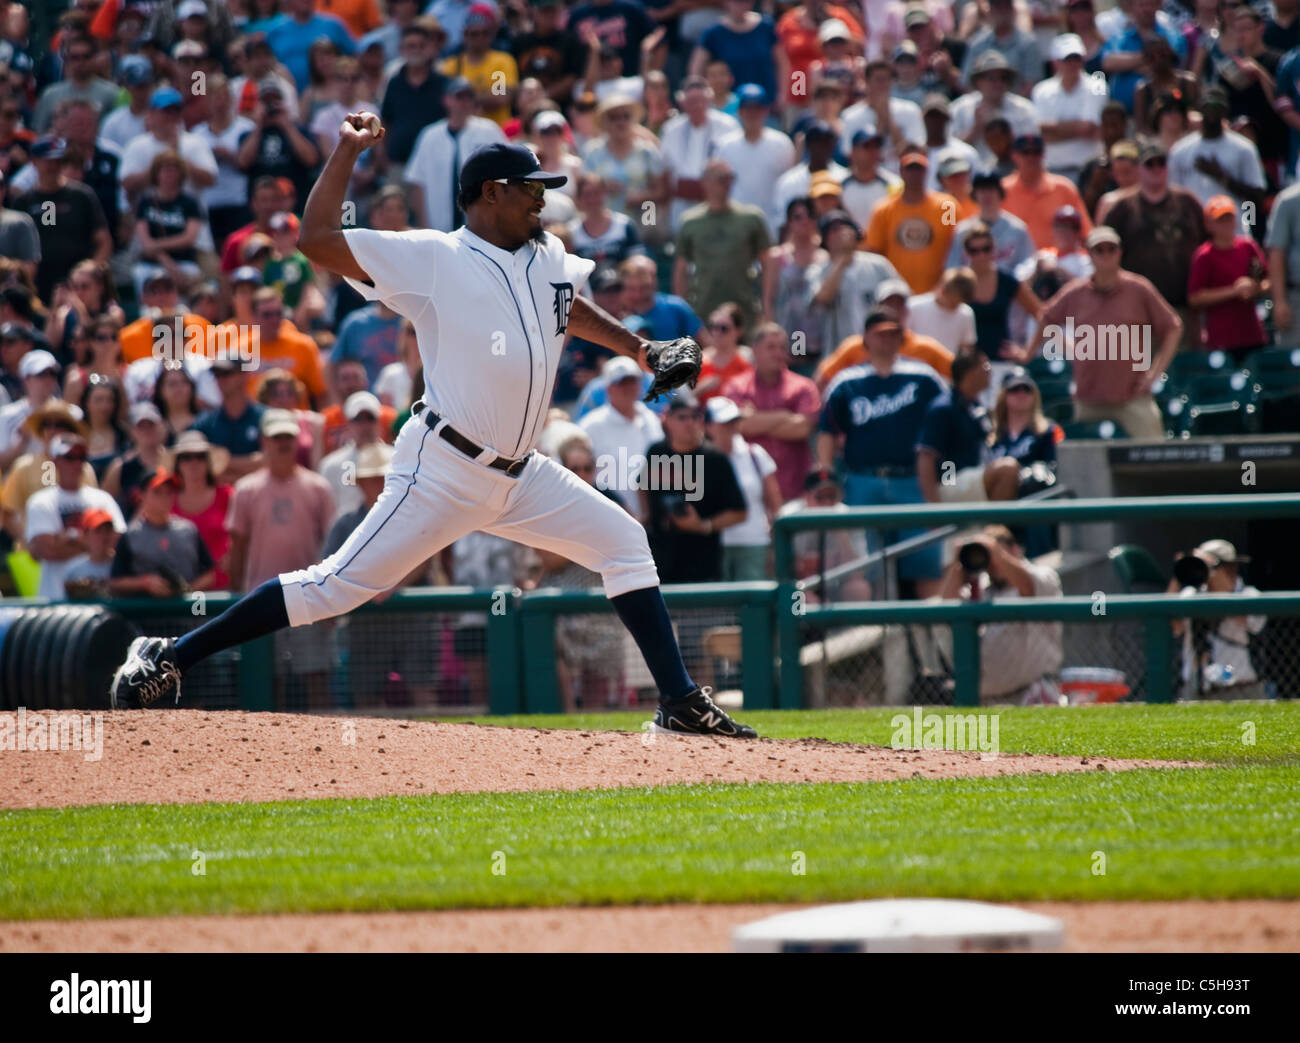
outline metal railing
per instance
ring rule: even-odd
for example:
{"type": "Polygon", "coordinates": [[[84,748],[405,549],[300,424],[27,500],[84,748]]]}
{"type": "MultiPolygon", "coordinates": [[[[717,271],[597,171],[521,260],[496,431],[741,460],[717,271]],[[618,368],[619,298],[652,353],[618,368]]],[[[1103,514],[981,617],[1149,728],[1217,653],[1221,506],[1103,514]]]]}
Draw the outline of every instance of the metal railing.
{"type": "MultiPolygon", "coordinates": [[[[777,581],[667,586],[662,589],[680,632],[692,612],[713,622],[724,613],[739,633],[739,664],[746,709],[797,708],[803,705],[802,627],[938,624],[951,628],[956,704],[978,705],[980,682],[980,627],[992,623],[1098,623],[1096,597],[1035,598],[975,603],[956,601],[883,601],[803,605],[806,587],[793,578],[792,538],[800,531],[857,528],[964,527],[991,522],[1018,525],[1170,518],[1300,518],[1300,494],[1254,495],[1020,502],[945,506],[864,507],[835,511],[808,510],[777,520],[774,529],[777,581]]],[[[441,588],[405,588],[379,604],[366,604],[350,615],[405,645],[434,642],[435,627],[424,619],[386,624],[387,616],[477,613],[483,621],[482,645],[474,651],[485,663],[485,703],[492,714],[559,712],[562,707],[557,672],[557,622],[566,617],[613,612],[602,591],[441,588]]],[[[1300,618],[1300,591],[1264,593],[1248,600],[1230,595],[1105,595],[1103,619],[1139,625],[1146,664],[1142,696],[1150,701],[1171,700],[1176,686],[1171,671],[1173,640],[1169,620],[1250,614],[1300,618]]],[[[250,642],[225,657],[219,682],[223,704],[256,710],[275,708],[276,635],[250,642]]],[[[215,592],[174,599],[121,599],[106,604],[152,632],[180,634],[234,603],[235,595],[215,592]]],[[[385,652],[368,648],[359,629],[349,632],[350,654],[382,657],[385,652]]],[[[341,702],[346,706],[373,693],[347,691],[341,702]]],[[[39,599],[11,599],[6,606],[45,605],[39,599]]]]}
{"type": "MultiPolygon", "coordinates": [[[[830,605],[806,605],[799,582],[794,579],[793,537],[799,532],[840,530],[853,525],[880,530],[951,526],[961,529],[991,523],[1021,526],[1067,522],[1098,523],[1171,518],[1300,518],[1300,494],[1160,497],[943,505],[916,505],[804,511],[776,520],[773,531],[777,582],[775,614],[778,653],[782,664],[799,664],[803,626],[944,624],[952,629],[954,700],[958,705],[978,705],[980,681],[979,626],[991,622],[1097,622],[1097,604],[1094,598],[1040,598],[975,604],[958,601],[905,602],[891,601],[830,605]]],[[[1170,619],[1239,615],[1244,610],[1241,597],[1201,595],[1191,600],[1174,595],[1114,595],[1105,597],[1106,619],[1142,620],[1148,670],[1144,686],[1147,701],[1168,701],[1174,692],[1169,667],[1172,637],[1170,619]]],[[[1249,600],[1251,614],[1300,615],[1300,592],[1274,592],[1249,600]]],[[[797,709],[803,702],[803,680],[799,669],[780,671],[778,706],[797,709]]]]}

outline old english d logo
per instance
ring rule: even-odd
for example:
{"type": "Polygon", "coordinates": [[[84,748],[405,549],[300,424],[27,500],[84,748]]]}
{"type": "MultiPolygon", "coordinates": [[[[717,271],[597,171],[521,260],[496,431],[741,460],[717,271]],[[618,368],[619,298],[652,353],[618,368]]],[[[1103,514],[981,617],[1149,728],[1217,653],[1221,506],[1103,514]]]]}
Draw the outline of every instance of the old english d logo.
{"type": "Polygon", "coordinates": [[[564,282],[562,283],[549,283],[555,289],[554,310],[556,321],[556,336],[561,335],[565,333],[574,295],[573,283],[564,282]]]}

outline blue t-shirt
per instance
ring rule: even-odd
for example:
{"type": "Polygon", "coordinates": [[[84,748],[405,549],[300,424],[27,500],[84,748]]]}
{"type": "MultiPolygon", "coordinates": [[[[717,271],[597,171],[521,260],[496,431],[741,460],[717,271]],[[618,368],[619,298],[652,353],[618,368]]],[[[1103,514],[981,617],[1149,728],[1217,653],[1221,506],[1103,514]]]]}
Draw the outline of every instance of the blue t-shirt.
{"type": "Polygon", "coordinates": [[[669,340],[687,336],[694,336],[703,324],[684,299],[672,294],[656,293],[652,308],[643,315],[629,315],[622,320],[626,327],[652,340],[669,340]]]}
{"type": "Polygon", "coordinates": [[[310,85],[308,54],[311,44],[320,38],[329,38],[344,55],[354,55],[356,48],[355,41],[343,21],[331,15],[316,13],[305,23],[300,23],[290,17],[286,17],[267,32],[267,39],[276,58],[284,64],[294,78],[298,90],[302,91],[310,85]]]}
{"type": "Polygon", "coordinates": [[[728,66],[737,85],[755,83],[765,87],[769,97],[776,97],[775,70],[772,58],[772,52],[777,40],[774,22],[765,14],[753,29],[745,33],[739,33],[719,22],[704,32],[699,42],[714,60],[724,61],[728,66]]]}
{"type": "MultiPolygon", "coordinates": [[[[1110,99],[1121,102],[1129,112],[1133,112],[1135,93],[1141,78],[1141,72],[1136,70],[1129,72],[1110,74],[1110,99]]],[[[1100,59],[1112,54],[1123,54],[1140,53],[1142,49],[1142,37],[1137,27],[1131,24],[1124,32],[1106,42],[1099,53],[1100,59]]],[[[1165,30],[1157,22],[1156,31],[1167,40],[1177,56],[1176,68],[1184,67],[1186,56],[1186,43],[1183,34],[1165,30]]]]}
{"type": "Polygon", "coordinates": [[[945,392],[945,385],[937,373],[925,364],[900,357],[889,375],[883,377],[870,365],[851,367],[843,371],[831,382],[818,422],[819,431],[845,435],[844,457],[846,470],[859,471],[880,467],[915,468],[915,447],[926,412],[931,403],[945,392]]]}
{"type": "Polygon", "coordinates": [[[211,443],[225,448],[234,456],[248,456],[260,450],[260,423],[267,408],[258,403],[250,401],[244,413],[235,418],[229,417],[221,407],[201,413],[192,425],[193,429],[201,431],[211,443]]]}
{"type": "Polygon", "coordinates": [[[924,417],[915,447],[929,449],[938,455],[940,461],[952,463],[958,471],[981,466],[987,461],[988,441],[992,427],[986,408],[976,401],[967,400],[954,389],[945,392],[931,403],[924,417]]]}
{"type": "Polygon", "coordinates": [[[359,359],[365,366],[369,383],[373,386],[383,368],[399,359],[399,343],[402,318],[398,314],[388,318],[381,317],[374,303],[351,312],[340,325],[336,342],[329,358],[335,365],[347,359],[359,359]]]}

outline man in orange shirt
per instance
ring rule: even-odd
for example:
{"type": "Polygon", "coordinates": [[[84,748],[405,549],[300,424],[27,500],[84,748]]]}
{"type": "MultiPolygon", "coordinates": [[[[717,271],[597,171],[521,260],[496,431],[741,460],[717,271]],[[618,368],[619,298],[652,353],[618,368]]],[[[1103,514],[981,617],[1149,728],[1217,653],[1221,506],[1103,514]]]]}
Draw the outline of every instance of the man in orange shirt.
{"type": "Polygon", "coordinates": [[[155,351],[169,359],[182,359],[186,341],[194,342],[197,352],[206,352],[207,332],[213,325],[200,315],[189,312],[182,307],[175,281],[169,273],[159,273],[146,280],[143,286],[142,300],[144,311],[140,318],[124,327],[119,334],[124,361],[128,364],[155,356],[155,351]]]}
{"type": "MultiPolygon", "coordinates": [[[[910,294],[908,285],[900,279],[886,279],[877,288],[875,298],[877,308],[891,314],[903,329],[903,339],[900,355],[929,365],[946,381],[951,381],[951,371],[954,354],[933,338],[916,333],[907,328],[907,305],[910,294]]],[[[847,337],[830,356],[822,361],[814,375],[814,381],[819,390],[823,390],[838,373],[851,366],[860,365],[869,361],[863,335],[847,337]]]]}
{"type": "Polygon", "coordinates": [[[927,191],[928,157],[924,151],[913,149],[900,156],[900,172],[903,182],[902,194],[881,201],[874,211],[862,245],[866,249],[883,255],[889,260],[915,293],[923,293],[933,289],[943,274],[945,262],[960,212],[960,202],[945,193],[927,191]]]}
{"type": "Polygon", "coordinates": [[[1013,143],[1013,158],[1017,172],[1003,179],[1005,198],[1001,208],[1021,219],[1026,224],[1036,249],[1047,249],[1053,245],[1052,227],[1054,216],[1061,207],[1073,206],[1082,217],[1082,233],[1085,237],[1092,229],[1092,222],[1076,186],[1067,178],[1047,172],[1044,167],[1044,139],[1035,133],[1017,137],[1013,143]]]}
{"type": "Polygon", "coordinates": [[[317,0],[316,7],[318,11],[332,15],[342,20],[352,33],[358,39],[383,25],[384,19],[380,12],[377,0],[317,0]]]}
{"type": "MultiPolygon", "coordinates": [[[[300,332],[284,315],[283,301],[278,291],[268,287],[257,291],[253,297],[253,315],[256,325],[250,328],[236,327],[240,341],[240,357],[246,359],[254,355],[256,366],[248,371],[250,393],[267,370],[279,367],[290,372],[305,386],[310,398],[310,408],[319,409],[326,401],[326,389],[319,347],[312,338],[300,332]],[[255,334],[255,345],[247,341],[255,334]],[[247,350],[255,346],[256,352],[247,350]]],[[[223,332],[233,324],[223,324],[223,332]]]]}

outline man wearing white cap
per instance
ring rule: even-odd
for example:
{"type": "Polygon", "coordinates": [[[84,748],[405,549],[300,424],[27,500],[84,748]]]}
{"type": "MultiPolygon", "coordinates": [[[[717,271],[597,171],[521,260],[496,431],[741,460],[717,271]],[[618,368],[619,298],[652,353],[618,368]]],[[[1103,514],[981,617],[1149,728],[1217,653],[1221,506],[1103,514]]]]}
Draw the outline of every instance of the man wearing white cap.
{"type": "Polygon", "coordinates": [[[628,357],[619,355],[608,360],[602,368],[601,377],[605,384],[608,403],[593,410],[581,418],[579,425],[590,437],[597,467],[596,487],[613,491],[625,507],[640,520],[642,516],[641,502],[633,482],[644,463],[647,447],[665,437],[659,418],[642,400],[642,379],[640,367],[628,357]]]}
{"type": "Polygon", "coordinates": [[[55,357],[49,351],[34,349],[23,355],[18,365],[18,373],[25,393],[22,397],[0,409],[0,469],[8,469],[21,454],[40,451],[43,447],[39,439],[33,437],[22,437],[21,430],[23,423],[32,412],[42,409],[47,403],[59,398],[59,383],[60,367],[55,357]]]}
{"type": "MultiPolygon", "coordinates": [[[[1171,620],[1172,633],[1182,641],[1180,699],[1208,698],[1219,699],[1263,699],[1267,693],[1252,661],[1250,643],[1266,626],[1268,619],[1262,615],[1241,615],[1193,621],[1182,619],[1171,620]]],[[[1239,554],[1232,543],[1223,539],[1210,539],[1195,548],[1191,555],[1205,564],[1204,577],[1200,585],[1183,587],[1178,567],[1166,593],[1201,591],[1212,594],[1235,594],[1246,597],[1259,595],[1258,589],[1243,582],[1239,566],[1251,563],[1251,557],[1239,554]]]]}
{"type": "Polygon", "coordinates": [[[1078,34],[1066,33],[1055,37],[1050,50],[1055,75],[1036,84],[1030,93],[1040,122],[1039,131],[1046,144],[1044,163],[1049,172],[1077,181],[1084,165],[1100,156],[1102,151],[1100,125],[1101,111],[1108,99],[1106,79],[1084,74],[1086,48],[1078,34]]]}
{"type": "Polygon", "coordinates": [[[724,582],[770,579],[769,554],[771,543],[771,522],[784,502],[780,486],[776,477],[777,465],[764,448],[747,442],[739,433],[741,414],[739,406],[729,398],[718,395],[709,399],[705,407],[707,436],[717,450],[728,456],[746,502],[747,514],[745,520],[722,530],[722,578],[724,582]]]}
{"type": "Polygon", "coordinates": [[[336,508],[335,519],[356,510],[362,503],[364,494],[357,481],[360,455],[372,445],[384,444],[380,434],[379,419],[382,405],[370,391],[358,391],[349,396],[344,403],[343,413],[347,423],[347,443],[324,457],[317,470],[329,482],[336,508]]]}

